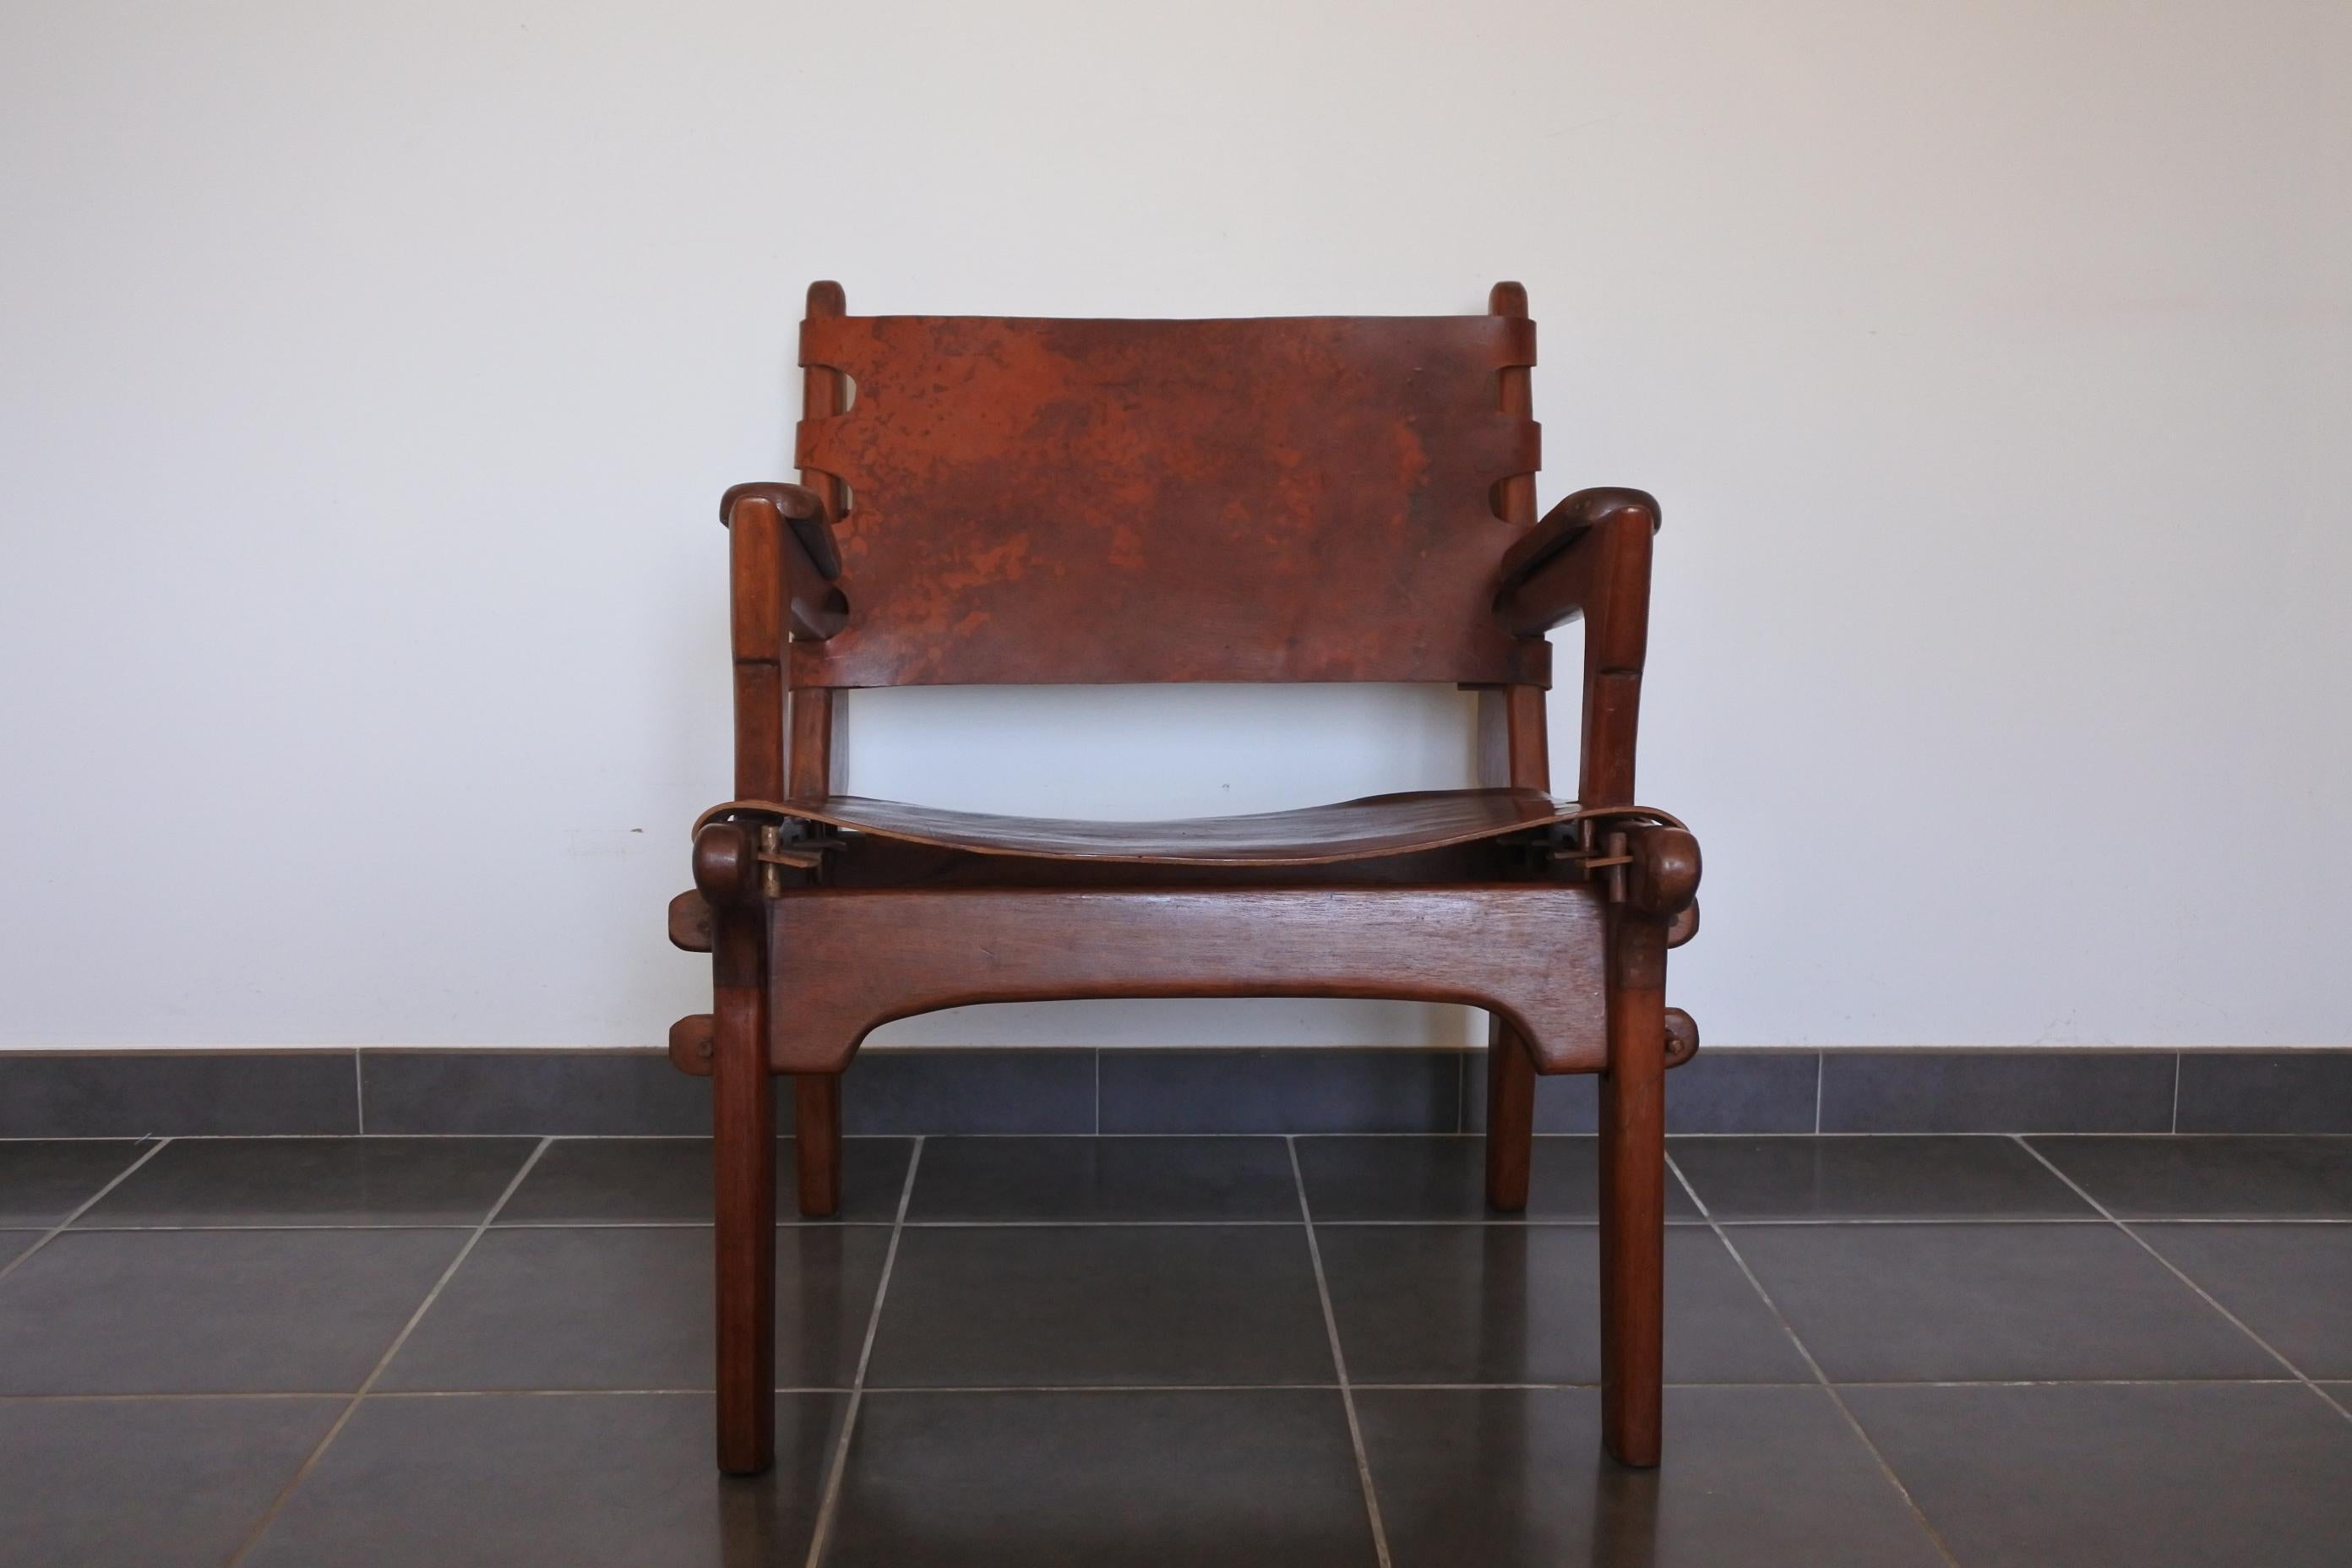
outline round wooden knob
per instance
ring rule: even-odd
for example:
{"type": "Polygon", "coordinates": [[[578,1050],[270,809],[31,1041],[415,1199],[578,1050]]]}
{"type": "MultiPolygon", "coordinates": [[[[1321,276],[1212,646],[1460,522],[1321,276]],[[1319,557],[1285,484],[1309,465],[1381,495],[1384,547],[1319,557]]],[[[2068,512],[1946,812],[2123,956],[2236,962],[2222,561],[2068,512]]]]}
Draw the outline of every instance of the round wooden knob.
{"type": "Polygon", "coordinates": [[[693,868],[696,885],[712,905],[723,908],[737,908],[753,901],[760,885],[760,865],[752,829],[738,822],[714,822],[704,826],[694,842],[693,868]]]}
{"type": "Polygon", "coordinates": [[[1670,949],[1683,945],[1697,934],[1700,927],[1700,910],[1698,902],[1695,900],[1675,916],[1668,926],[1667,945],[1670,949]]]}
{"type": "Polygon", "coordinates": [[[1665,1066],[1671,1068],[1690,1060],[1697,1052],[1700,1043],[1698,1028],[1690,1014],[1680,1008],[1669,1007],[1664,1010],[1665,1032],[1665,1066]]]}
{"type": "Polygon", "coordinates": [[[1660,826],[1636,828],[1626,833],[1628,855],[1626,897],[1633,907],[1654,916],[1666,917],[1677,913],[1692,902],[1701,878],[1701,861],[1697,840],[1685,829],[1660,826]]]}

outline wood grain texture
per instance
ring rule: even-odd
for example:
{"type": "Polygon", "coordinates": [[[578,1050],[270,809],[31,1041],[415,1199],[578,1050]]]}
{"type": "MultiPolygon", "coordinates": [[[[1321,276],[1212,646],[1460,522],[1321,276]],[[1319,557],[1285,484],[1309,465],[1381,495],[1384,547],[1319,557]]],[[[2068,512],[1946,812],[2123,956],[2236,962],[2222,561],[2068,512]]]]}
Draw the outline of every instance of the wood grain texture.
{"type": "Polygon", "coordinates": [[[1491,316],[1104,321],[927,317],[811,317],[802,328],[802,363],[847,374],[857,390],[847,411],[811,413],[798,430],[801,467],[846,483],[850,509],[836,521],[851,618],[830,640],[793,646],[794,686],[1055,682],[1416,680],[1548,682],[1549,646],[1506,632],[1490,612],[1496,565],[1520,531],[1494,510],[1496,483],[1539,466],[1535,422],[1496,406],[1496,375],[1534,362],[1534,324],[1524,319],[1491,316]]]}
{"type": "Polygon", "coordinates": [[[788,789],[793,797],[823,798],[830,796],[835,774],[836,734],[841,695],[828,689],[804,689],[790,693],[790,739],[788,750],[788,789]]]}
{"type": "Polygon", "coordinates": [[[1486,1204],[1497,1213],[1523,1213],[1528,1200],[1532,1176],[1536,1063],[1526,1039],[1511,1024],[1496,1014],[1488,1018],[1487,1078],[1484,1153],[1486,1204]]]}
{"type": "Polygon", "coordinates": [[[771,964],[789,1002],[770,1016],[771,1062],[779,1072],[840,1071],[868,1031],[893,1019],[966,1004],[1045,999],[1208,996],[1331,996],[1445,1001],[1488,1007],[1507,1017],[1546,1071],[1597,1071],[1607,1051],[1599,896],[1586,885],[1528,883],[1472,887],[1139,889],[971,889],[920,890],[790,889],[771,904],[771,964]]]}
{"type": "Polygon", "coordinates": [[[773,507],[756,503],[741,507],[730,530],[730,639],[733,670],[736,788],[739,794],[751,794],[783,784],[785,615],[778,537],[782,523],[773,507]]]}
{"type": "Polygon", "coordinates": [[[841,1075],[836,1072],[799,1074],[793,1078],[797,1206],[804,1217],[828,1217],[838,1212],[841,1194],[841,1075]]]}

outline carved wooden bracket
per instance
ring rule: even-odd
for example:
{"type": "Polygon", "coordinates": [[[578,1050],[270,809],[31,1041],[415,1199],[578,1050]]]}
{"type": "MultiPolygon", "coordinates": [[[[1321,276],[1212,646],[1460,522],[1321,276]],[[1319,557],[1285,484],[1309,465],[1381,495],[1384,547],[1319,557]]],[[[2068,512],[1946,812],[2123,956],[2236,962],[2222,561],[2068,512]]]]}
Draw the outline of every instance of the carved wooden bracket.
{"type": "Polygon", "coordinates": [[[1700,1042],[1698,1028],[1690,1014],[1681,1008],[1668,1007],[1664,1009],[1665,1035],[1665,1064],[1669,1068],[1680,1066],[1693,1058],[1699,1049],[1700,1042]]]}
{"type": "Polygon", "coordinates": [[[670,942],[680,950],[692,952],[709,952],[714,942],[713,910],[699,890],[690,889],[672,899],[667,910],[667,930],[670,942]]]}
{"type": "Polygon", "coordinates": [[[668,1055],[673,1066],[682,1072],[699,1077],[709,1077],[713,1071],[716,1026],[715,1016],[709,1014],[698,1014],[680,1018],[671,1026],[668,1037],[668,1055]]]}

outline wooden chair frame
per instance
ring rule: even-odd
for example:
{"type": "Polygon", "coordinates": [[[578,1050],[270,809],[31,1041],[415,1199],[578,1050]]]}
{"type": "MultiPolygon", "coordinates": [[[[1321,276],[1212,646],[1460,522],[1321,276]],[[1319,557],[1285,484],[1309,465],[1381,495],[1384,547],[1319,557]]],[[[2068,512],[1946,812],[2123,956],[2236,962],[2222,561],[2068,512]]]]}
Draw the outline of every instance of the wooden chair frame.
{"type": "MultiPolygon", "coordinates": [[[[853,620],[844,584],[841,478],[811,467],[797,484],[738,485],[721,502],[730,531],[737,800],[697,825],[693,890],[672,901],[671,941],[713,957],[715,1009],[673,1026],[672,1060],[713,1082],[719,1466],[755,1474],[772,1463],[775,1075],[792,1077],[799,1209],[809,1216],[835,1214],[840,1198],[841,1073],[867,1031],[891,1018],[971,1002],[1087,997],[1277,994],[1393,997],[1475,1004],[1491,1013],[1485,1176],[1490,1205],[1512,1213],[1527,1203],[1537,1073],[1598,1072],[1604,1442],[1620,1462],[1649,1467],[1660,1458],[1664,1174],[1663,1072],[1697,1049],[1696,1026],[1664,1002],[1665,952],[1696,931],[1697,845],[1678,822],[1634,805],[1634,756],[1657,505],[1634,489],[1585,489],[1536,518],[1532,471],[1496,481],[1492,508],[1516,531],[1491,572],[1491,614],[1510,639],[1531,639],[1580,615],[1586,623],[1577,804],[1542,812],[1531,826],[1390,857],[1251,867],[1122,863],[1071,853],[990,858],[843,835],[822,809],[835,795],[841,689],[795,680],[796,662],[853,620]]],[[[1522,800],[1549,791],[1544,687],[1519,680],[1479,684],[1480,783],[1522,800]]],[[[804,377],[804,428],[843,411],[842,376],[813,363],[804,377]]],[[[1531,406],[1525,363],[1498,373],[1500,412],[1525,421],[1531,406]]],[[[1525,291],[1507,282],[1492,291],[1492,315],[1524,322],[1525,291]]],[[[810,289],[811,323],[844,316],[836,284],[810,289]]]]}

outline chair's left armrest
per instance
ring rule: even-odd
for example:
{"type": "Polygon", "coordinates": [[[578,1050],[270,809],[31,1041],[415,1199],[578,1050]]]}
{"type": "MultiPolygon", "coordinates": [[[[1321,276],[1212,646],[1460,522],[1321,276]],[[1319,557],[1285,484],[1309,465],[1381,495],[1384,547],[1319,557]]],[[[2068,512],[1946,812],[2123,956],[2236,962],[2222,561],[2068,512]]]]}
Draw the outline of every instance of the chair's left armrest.
{"type": "Polygon", "coordinates": [[[843,565],[822,499],[813,489],[792,484],[766,482],[734,486],[722,499],[721,516],[730,528],[730,637],[736,720],[735,795],[743,798],[775,798],[784,792],[786,776],[784,722],[790,641],[827,639],[847,625],[848,604],[835,582],[843,565]]]}
{"type": "Polygon", "coordinates": [[[1506,554],[1499,571],[1494,608],[1507,632],[1536,637],[1581,615],[1585,618],[1584,712],[1579,799],[1588,805],[1622,804],[1633,800],[1633,756],[1641,675],[1645,658],[1654,534],[1661,523],[1657,501],[1639,489],[1608,488],[1582,490],[1563,500],[1506,554]]]}

